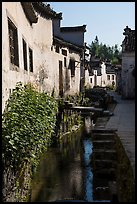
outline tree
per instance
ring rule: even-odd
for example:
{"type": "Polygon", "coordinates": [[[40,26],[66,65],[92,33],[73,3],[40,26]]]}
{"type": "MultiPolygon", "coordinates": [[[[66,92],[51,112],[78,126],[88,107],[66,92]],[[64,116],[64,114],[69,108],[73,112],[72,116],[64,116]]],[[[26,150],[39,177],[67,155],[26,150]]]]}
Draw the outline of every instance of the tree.
{"type": "Polygon", "coordinates": [[[105,61],[105,60],[109,60],[112,62],[110,63],[118,64],[119,62],[119,58],[121,54],[121,52],[122,51],[118,50],[118,46],[116,43],[115,45],[111,47],[105,44],[101,43],[100,44],[98,38],[96,35],[94,42],[92,41],[91,45],[89,45],[91,53],[92,53],[92,56],[96,56],[100,58],[105,61]]]}

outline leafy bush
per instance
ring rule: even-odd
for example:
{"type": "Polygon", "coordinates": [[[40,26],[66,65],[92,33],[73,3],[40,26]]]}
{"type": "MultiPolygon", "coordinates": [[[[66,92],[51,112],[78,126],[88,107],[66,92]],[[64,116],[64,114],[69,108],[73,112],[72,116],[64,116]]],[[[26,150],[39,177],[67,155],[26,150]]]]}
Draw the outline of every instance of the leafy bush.
{"type": "Polygon", "coordinates": [[[57,107],[57,103],[54,98],[46,93],[41,93],[37,92],[31,84],[27,84],[27,85],[23,87],[22,83],[18,83],[15,89],[9,99],[6,107],[4,112],[2,116],[2,159],[4,167],[9,166],[16,171],[21,165],[25,160],[30,160],[34,163],[36,162],[39,156],[42,151],[47,149],[48,146],[51,142],[51,136],[54,130],[56,119],[57,107]]]}

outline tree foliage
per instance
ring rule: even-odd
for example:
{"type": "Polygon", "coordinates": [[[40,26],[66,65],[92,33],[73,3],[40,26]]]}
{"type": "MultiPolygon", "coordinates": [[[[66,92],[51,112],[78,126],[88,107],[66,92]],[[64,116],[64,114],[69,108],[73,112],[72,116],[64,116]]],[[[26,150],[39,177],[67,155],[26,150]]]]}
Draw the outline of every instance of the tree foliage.
{"type": "Polygon", "coordinates": [[[107,60],[111,61],[112,64],[118,64],[119,60],[118,60],[121,55],[121,51],[118,49],[118,45],[116,43],[115,45],[111,47],[106,45],[107,44],[99,43],[98,37],[96,36],[94,41],[92,41],[91,45],[89,45],[92,56],[96,56],[100,58],[102,60],[107,60]]]}
{"type": "Polygon", "coordinates": [[[57,107],[57,103],[54,98],[50,96],[46,93],[41,93],[37,92],[31,84],[24,86],[20,83],[18,83],[15,89],[9,99],[6,107],[4,112],[2,116],[2,159],[4,167],[9,166],[17,170],[20,165],[22,164],[25,159],[35,162],[42,151],[45,150],[51,141],[51,136],[55,126],[56,118],[57,107]]]}

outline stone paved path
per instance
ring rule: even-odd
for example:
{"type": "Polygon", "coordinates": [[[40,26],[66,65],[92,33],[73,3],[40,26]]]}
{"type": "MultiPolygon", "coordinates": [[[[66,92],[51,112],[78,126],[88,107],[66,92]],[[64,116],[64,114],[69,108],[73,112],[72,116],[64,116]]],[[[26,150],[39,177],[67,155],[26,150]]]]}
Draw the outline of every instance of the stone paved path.
{"type": "Polygon", "coordinates": [[[112,115],[104,127],[107,129],[117,129],[117,134],[120,138],[124,148],[131,163],[131,165],[133,169],[134,176],[135,178],[135,101],[133,100],[125,100],[121,99],[121,96],[114,92],[111,92],[111,93],[114,97],[114,98],[117,102],[117,104],[113,112],[114,113],[113,117],[112,115]]]}

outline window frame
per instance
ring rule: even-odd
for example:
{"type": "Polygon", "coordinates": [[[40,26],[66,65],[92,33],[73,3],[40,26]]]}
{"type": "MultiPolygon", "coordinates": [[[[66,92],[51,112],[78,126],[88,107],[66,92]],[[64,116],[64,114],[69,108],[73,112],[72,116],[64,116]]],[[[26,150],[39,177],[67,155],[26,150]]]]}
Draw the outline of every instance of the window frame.
{"type": "Polygon", "coordinates": [[[71,77],[74,77],[75,75],[75,60],[74,59],[70,59],[69,68],[70,66],[71,72],[71,77]]]}
{"type": "Polygon", "coordinates": [[[28,71],[28,65],[27,61],[28,57],[27,50],[27,44],[24,38],[22,38],[22,42],[23,54],[23,60],[24,66],[24,70],[28,71]],[[25,47],[24,48],[24,46],[25,46],[25,47]]]}
{"type": "Polygon", "coordinates": [[[107,75],[107,80],[110,81],[110,75],[107,75]]]}
{"type": "Polygon", "coordinates": [[[65,56],[64,59],[64,67],[67,67],[67,60],[65,56]]]}
{"type": "Polygon", "coordinates": [[[62,50],[62,55],[67,56],[67,50],[63,49],[62,50]]]}
{"type": "Polygon", "coordinates": [[[58,45],[56,45],[55,50],[56,53],[60,53],[60,46],[58,45]]]}
{"type": "Polygon", "coordinates": [[[10,56],[10,60],[11,64],[15,65],[15,66],[19,67],[19,54],[18,39],[18,30],[17,28],[11,19],[8,16],[8,26],[9,42],[10,56]]]}
{"type": "Polygon", "coordinates": [[[34,69],[33,71],[33,51],[31,47],[29,47],[29,71],[33,73],[34,69]]]}
{"type": "Polygon", "coordinates": [[[112,75],[112,79],[114,82],[114,75],[112,75]]]}

